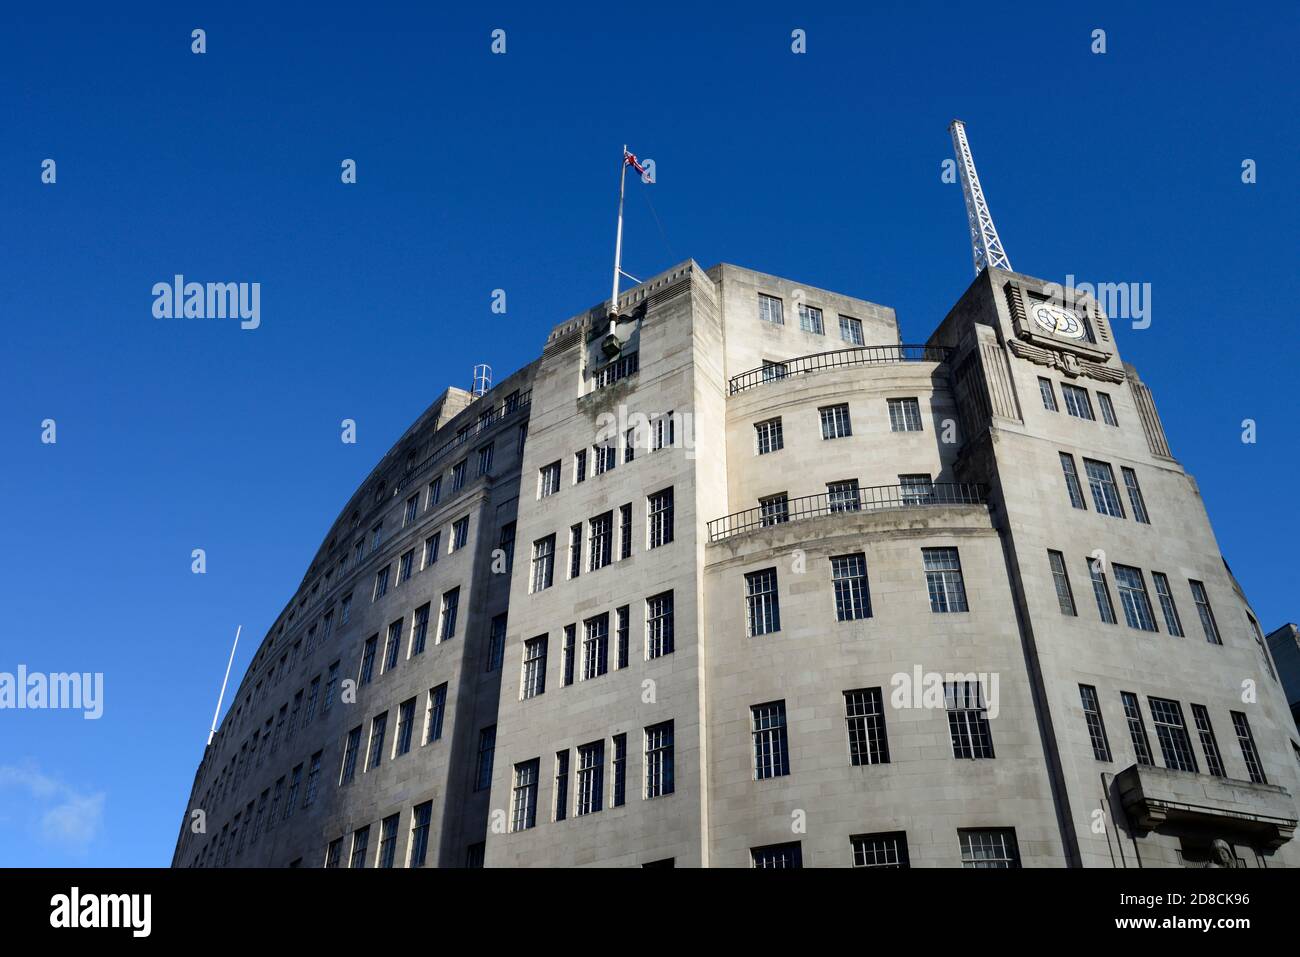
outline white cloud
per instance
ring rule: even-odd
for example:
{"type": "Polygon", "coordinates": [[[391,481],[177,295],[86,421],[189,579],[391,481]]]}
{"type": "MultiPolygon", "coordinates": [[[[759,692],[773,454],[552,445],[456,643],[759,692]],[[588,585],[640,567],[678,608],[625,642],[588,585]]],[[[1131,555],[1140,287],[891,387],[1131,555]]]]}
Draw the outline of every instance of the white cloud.
{"type": "Polygon", "coordinates": [[[24,766],[0,765],[0,790],[16,790],[25,793],[32,812],[38,817],[40,837],[45,841],[76,853],[84,853],[97,835],[102,824],[106,796],[103,792],[83,793],[29,765],[24,766]]]}

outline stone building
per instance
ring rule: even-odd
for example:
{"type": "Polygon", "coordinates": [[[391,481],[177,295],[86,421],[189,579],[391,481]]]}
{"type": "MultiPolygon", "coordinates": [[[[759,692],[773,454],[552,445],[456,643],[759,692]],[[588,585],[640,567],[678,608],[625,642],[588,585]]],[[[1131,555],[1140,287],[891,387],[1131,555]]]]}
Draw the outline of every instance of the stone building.
{"type": "Polygon", "coordinates": [[[397,442],[340,513],[293,599],[269,631],[199,767],[173,863],[179,866],[1205,866],[1294,864],[1300,739],[1254,612],[1221,556],[1195,483],[1172,455],[1150,391],[1119,355],[1112,326],[1093,299],[1014,272],[984,269],[925,344],[902,344],[893,309],[726,264],[706,270],[689,260],[621,295],[615,323],[606,302],[554,328],[536,361],[479,397],[449,389],[397,442]],[[206,833],[188,824],[203,809],[206,833]]]}

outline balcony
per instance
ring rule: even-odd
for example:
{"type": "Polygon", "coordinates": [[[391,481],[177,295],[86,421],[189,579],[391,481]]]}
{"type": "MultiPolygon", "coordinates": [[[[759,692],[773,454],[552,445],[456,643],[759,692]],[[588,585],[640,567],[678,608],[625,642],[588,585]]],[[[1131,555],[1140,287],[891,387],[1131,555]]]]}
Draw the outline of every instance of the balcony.
{"type": "Polygon", "coordinates": [[[1276,849],[1291,839],[1297,824],[1295,804],[1287,790],[1278,786],[1135,764],[1118,774],[1115,783],[1121,803],[1132,825],[1141,832],[1162,829],[1208,833],[1224,838],[1276,849]]]}
{"type": "Polygon", "coordinates": [[[891,485],[860,488],[845,492],[831,492],[769,502],[708,522],[709,543],[718,542],[753,529],[774,528],[788,523],[831,515],[883,510],[963,505],[988,505],[987,486],[974,483],[934,483],[926,486],[910,485],[891,485]]]}
{"type": "Polygon", "coordinates": [[[766,363],[763,367],[739,374],[729,379],[729,394],[734,395],[751,388],[770,382],[830,369],[908,362],[945,362],[951,352],[949,348],[918,345],[887,345],[883,346],[866,346],[808,355],[777,362],[766,363]]]}

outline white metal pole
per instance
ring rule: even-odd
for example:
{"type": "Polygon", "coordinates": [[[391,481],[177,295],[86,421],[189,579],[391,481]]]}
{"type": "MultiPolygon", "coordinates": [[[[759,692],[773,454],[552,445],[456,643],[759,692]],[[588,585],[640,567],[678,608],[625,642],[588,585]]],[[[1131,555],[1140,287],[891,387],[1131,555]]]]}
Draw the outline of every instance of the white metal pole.
{"type": "Polygon", "coordinates": [[[615,261],[614,265],[612,293],[609,311],[610,321],[609,334],[614,334],[618,309],[619,284],[621,269],[621,248],[622,236],[626,170],[627,166],[627,148],[625,143],[620,165],[620,191],[617,223],[615,261]]]}
{"type": "Polygon", "coordinates": [[[236,650],[242,626],[238,626],[220,693],[207,742],[209,746],[216,732],[217,723],[224,694],[226,689],[234,655],[236,650]]]}

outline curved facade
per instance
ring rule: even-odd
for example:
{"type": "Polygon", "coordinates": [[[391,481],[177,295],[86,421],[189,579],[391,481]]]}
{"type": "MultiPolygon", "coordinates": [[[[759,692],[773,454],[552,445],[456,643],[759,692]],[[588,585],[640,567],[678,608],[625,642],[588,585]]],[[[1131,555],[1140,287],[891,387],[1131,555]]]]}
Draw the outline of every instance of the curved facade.
{"type": "Polygon", "coordinates": [[[1293,864],[1299,742],[1253,612],[1220,555],[1195,485],[1171,455],[1150,393],[1119,356],[1109,322],[1091,299],[1000,269],[982,273],[925,345],[902,344],[892,309],[724,264],[706,271],[689,261],[629,291],[612,327],[604,305],[555,327],[537,361],[478,399],[450,390],[398,442],[340,515],[294,600],[268,634],[199,770],[189,811],[206,811],[206,833],[183,826],[174,863],[187,866],[576,866],[1197,866],[1226,854],[1243,867],[1293,864]]]}

